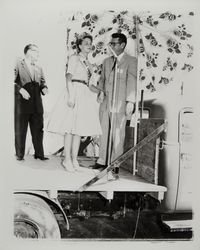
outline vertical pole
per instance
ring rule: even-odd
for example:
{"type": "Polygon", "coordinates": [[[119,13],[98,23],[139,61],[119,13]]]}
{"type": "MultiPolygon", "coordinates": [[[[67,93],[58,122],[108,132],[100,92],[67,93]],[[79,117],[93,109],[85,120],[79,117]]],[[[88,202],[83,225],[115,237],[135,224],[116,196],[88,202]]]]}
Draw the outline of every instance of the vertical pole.
{"type": "MultiPolygon", "coordinates": [[[[137,66],[137,77],[135,93],[135,114],[134,118],[135,116],[134,125],[134,147],[137,143],[137,130],[138,128],[137,129],[138,119],[138,108],[139,110],[138,106],[139,105],[138,102],[139,87],[138,89],[139,78],[138,65],[137,66]]],[[[138,45],[139,43],[138,32],[139,34],[138,29],[138,19],[136,15],[136,23],[135,21],[136,29],[136,55],[138,59],[138,45]]],[[[136,152],[134,152],[133,157],[133,175],[135,175],[137,171],[136,166],[136,152]]],[[[137,59],[137,64],[138,62],[138,60],[137,59]]]]}
{"type": "Polygon", "coordinates": [[[113,91],[111,103],[111,117],[110,122],[111,120],[110,125],[109,138],[108,145],[108,156],[107,165],[110,165],[111,163],[112,140],[113,138],[113,126],[114,118],[116,110],[115,109],[116,89],[117,73],[117,58],[116,57],[114,63],[115,65],[114,70],[114,74],[113,91]]]}
{"type": "Polygon", "coordinates": [[[141,90],[141,94],[140,107],[140,118],[141,120],[143,115],[144,101],[143,103],[144,90],[141,90]]]}
{"type": "Polygon", "coordinates": [[[159,157],[159,151],[160,139],[160,135],[156,140],[155,154],[155,158],[154,173],[154,182],[157,186],[158,184],[158,171],[159,157]]]}

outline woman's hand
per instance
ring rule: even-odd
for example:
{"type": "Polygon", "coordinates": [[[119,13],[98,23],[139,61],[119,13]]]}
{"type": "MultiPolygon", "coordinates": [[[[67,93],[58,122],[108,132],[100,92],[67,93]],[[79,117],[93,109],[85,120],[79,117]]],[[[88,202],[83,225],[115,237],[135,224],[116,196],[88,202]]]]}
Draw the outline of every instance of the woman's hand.
{"type": "Polygon", "coordinates": [[[90,92],[91,90],[92,92],[97,94],[98,92],[99,94],[99,90],[96,88],[97,87],[93,85],[89,85],[90,92]]]}
{"type": "Polygon", "coordinates": [[[74,104],[74,99],[73,98],[69,96],[68,102],[67,103],[68,107],[73,108],[74,108],[75,102],[74,104]]]}

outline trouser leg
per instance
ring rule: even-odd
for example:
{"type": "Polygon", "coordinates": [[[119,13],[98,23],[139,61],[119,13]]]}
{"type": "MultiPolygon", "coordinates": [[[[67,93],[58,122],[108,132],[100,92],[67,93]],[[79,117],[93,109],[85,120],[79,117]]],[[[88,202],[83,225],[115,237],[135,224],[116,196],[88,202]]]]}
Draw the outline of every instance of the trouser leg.
{"type": "Polygon", "coordinates": [[[107,111],[103,112],[102,111],[101,118],[102,135],[100,136],[99,151],[99,158],[97,162],[100,164],[105,165],[107,161],[107,157],[108,141],[109,132],[110,128],[109,115],[107,111]]]}
{"type": "MultiPolygon", "coordinates": [[[[124,150],[125,130],[126,122],[126,118],[124,114],[114,114],[113,121],[113,135],[111,139],[111,162],[112,162],[118,157],[123,154],[124,150]]],[[[111,125],[111,116],[108,112],[104,112],[102,115],[101,123],[102,129],[102,135],[100,138],[99,156],[98,163],[101,164],[105,165],[108,159],[109,136],[111,125]]]]}
{"type": "Polygon", "coordinates": [[[27,132],[29,116],[31,116],[28,114],[15,114],[15,144],[16,156],[19,157],[23,158],[25,153],[25,145],[27,132]]]}
{"type": "Polygon", "coordinates": [[[30,126],[31,136],[32,134],[32,140],[36,156],[42,157],[44,156],[43,143],[43,114],[41,113],[34,113],[32,114],[31,114],[29,122],[30,126]]]}
{"type": "Polygon", "coordinates": [[[113,143],[112,152],[111,161],[115,160],[117,158],[121,155],[123,154],[124,150],[125,131],[126,121],[126,117],[122,114],[116,114],[115,123],[115,127],[113,137],[113,143]]]}
{"type": "MultiPolygon", "coordinates": [[[[122,155],[124,151],[124,147],[125,133],[126,119],[124,115],[122,114],[116,114],[114,121],[114,129],[112,141],[111,161],[112,162],[118,158],[118,157],[122,155]]],[[[116,167],[114,171],[115,174],[118,174],[119,172],[119,167],[116,167]]]]}

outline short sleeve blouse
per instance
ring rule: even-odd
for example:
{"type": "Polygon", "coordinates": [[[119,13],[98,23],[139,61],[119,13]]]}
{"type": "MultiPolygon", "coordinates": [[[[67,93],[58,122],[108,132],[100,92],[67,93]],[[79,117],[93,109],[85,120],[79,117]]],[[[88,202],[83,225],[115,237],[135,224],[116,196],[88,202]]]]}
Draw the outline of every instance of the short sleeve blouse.
{"type": "Polygon", "coordinates": [[[80,59],[80,56],[75,54],[73,55],[69,58],[68,65],[67,73],[73,74],[72,75],[72,79],[76,79],[83,80],[87,81],[88,77],[86,68],[85,67],[82,63],[80,59]]]}

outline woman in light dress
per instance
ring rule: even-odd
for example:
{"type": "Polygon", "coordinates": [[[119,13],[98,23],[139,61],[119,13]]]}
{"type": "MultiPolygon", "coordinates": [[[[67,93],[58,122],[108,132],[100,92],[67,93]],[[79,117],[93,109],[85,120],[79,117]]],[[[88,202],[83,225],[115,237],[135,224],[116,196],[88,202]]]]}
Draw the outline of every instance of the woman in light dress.
{"type": "Polygon", "coordinates": [[[78,53],[73,55],[69,58],[68,67],[66,75],[66,88],[60,97],[51,115],[51,117],[47,126],[47,130],[50,132],[56,133],[64,135],[64,152],[65,158],[61,163],[66,170],[72,172],[81,170],[77,158],[81,136],[96,136],[101,135],[102,131],[99,119],[99,114],[94,102],[94,93],[90,89],[89,83],[91,79],[93,71],[92,66],[88,60],[88,55],[91,51],[92,45],[92,36],[86,35],[77,40],[77,47],[78,53]]]}

